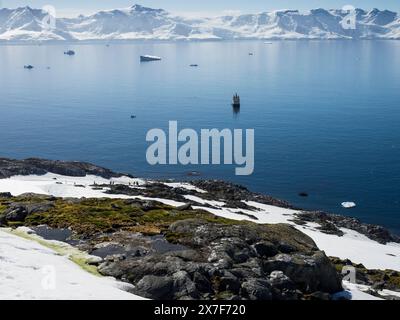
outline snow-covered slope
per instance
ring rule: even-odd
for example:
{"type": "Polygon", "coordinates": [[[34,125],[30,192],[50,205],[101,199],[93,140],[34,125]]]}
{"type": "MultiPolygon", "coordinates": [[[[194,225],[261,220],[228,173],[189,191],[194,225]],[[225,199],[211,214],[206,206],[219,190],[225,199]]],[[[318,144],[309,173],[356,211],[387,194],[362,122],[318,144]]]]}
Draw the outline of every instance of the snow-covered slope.
{"type": "Polygon", "coordinates": [[[29,7],[22,7],[15,9],[0,9],[0,40],[12,40],[17,41],[38,40],[42,41],[51,40],[71,40],[69,32],[62,28],[58,28],[51,31],[46,29],[43,22],[47,14],[40,9],[33,9],[29,7]]]}
{"type": "Polygon", "coordinates": [[[355,30],[343,29],[342,22],[347,13],[340,10],[333,10],[317,9],[306,12],[302,12],[295,10],[286,10],[253,14],[228,15],[216,17],[192,18],[173,15],[164,10],[148,8],[138,5],[123,9],[118,9],[107,11],[101,11],[89,16],[80,16],[76,18],[57,18],[56,28],[52,30],[43,30],[42,21],[45,15],[41,10],[28,7],[13,9],[0,9],[0,40],[22,41],[27,40],[123,40],[146,39],[168,40],[221,39],[332,39],[400,39],[400,18],[398,13],[385,10],[374,9],[370,11],[356,10],[357,22],[355,30]]]}
{"type": "Polygon", "coordinates": [[[31,240],[25,239],[0,228],[0,300],[17,299],[17,300],[26,299],[52,299],[62,300],[66,299],[101,300],[131,300],[144,299],[120,289],[127,285],[110,278],[101,277],[90,274],[81,268],[65,256],[59,254],[53,250],[31,240]]]}

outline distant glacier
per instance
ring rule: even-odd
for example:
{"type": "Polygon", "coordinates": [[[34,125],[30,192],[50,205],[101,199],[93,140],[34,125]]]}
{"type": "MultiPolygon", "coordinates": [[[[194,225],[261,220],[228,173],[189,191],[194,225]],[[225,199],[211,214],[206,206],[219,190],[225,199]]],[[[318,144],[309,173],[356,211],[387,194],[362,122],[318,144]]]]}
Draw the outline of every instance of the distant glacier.
{"type": "Polygon", "coordinates": [[[0,41],[67,41],[116,40],[223,40],[246,39],[347,39],[400,39],[400,15],[396,12],[375,9],[368,11],[360,9],[355,9],[356,23],[356,29],[347,29],[343,27],[342,23],[347,13],[338,9],[316,9],[302,12],[297,10],[284,10],[251,14],[225,15],[214,17],[202,17],[194,18],[175,15],[162,9],[153,9],[134,4],[132,7],[99,12],[87,16],[81,15],[75,18],[57,18],[55,28],[49,29],[43,28],[43,22],[46,18],[46,12],[28,7],[23,7],[15,9],[0,8],[0,41]]]}

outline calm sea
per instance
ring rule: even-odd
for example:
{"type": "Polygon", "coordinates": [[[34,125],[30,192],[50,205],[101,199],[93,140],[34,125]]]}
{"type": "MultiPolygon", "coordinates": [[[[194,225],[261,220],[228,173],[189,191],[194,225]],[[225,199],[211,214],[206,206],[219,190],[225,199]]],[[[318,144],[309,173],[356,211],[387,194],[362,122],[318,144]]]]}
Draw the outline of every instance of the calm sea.
{"type": "Polygon", "coordinates": [[[319,209],[358,217],[366,222],[382,224],[400,234],[400,41],[296,41],[265,43],[261,41],[239,41],[233,42],[160,43],[151,42],[107,45],[101,44],[67,45],[0,46],[0,155],[13,158],[35,157],[89,161],[117,170],[148,177],[186,179],[188,171],[200,171],[203,178],[219,178],[243,184],[253,190],[267,193],[308,209],[319,209]],[[146,163],[145,152],[149,144],[145,140],[146,132],[154,127],[167,128],[168,120],[177,120],[180,128],[254,128],[256,136],[255,147],[255,174],[245,177],[234,176],[234,166],[151,166],[146,163]],[[240,113],[235,115],[230,104],[232,95],[237,91],[243,100],[240,113]],[[158,55],[164,59],[159,62],[139,63],[140,54],[158,55]],[[342,201],[354,201],[358,206],[350,211],[340,207],[342,201]],[[76,56],[67,56],[62,53],[70,48],[76,51],[76,56]],[[307,192],[310,197],[300,198],[298,192],[307,192]],[[23,69],[27,63],[35,66],[33,70],[23,69]],[[198,64],[197,68],[188,66],[198,64]]]}

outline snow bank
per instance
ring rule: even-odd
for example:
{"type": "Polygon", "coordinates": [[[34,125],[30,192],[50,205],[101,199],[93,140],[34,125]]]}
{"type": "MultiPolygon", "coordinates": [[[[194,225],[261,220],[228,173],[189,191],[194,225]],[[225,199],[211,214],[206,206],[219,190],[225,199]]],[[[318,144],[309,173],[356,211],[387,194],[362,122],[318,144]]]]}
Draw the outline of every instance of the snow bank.
{"type": "Polygon", "coordinates": [[[211,205],[212,206],[216,206],[220,207],[225,205],[225,203],[221,201],[210,200],[206,200],[196,196],[190,195],[185,195],[184,197],[185,199],[193,201],[204,205],[205,204],[211,205]]]}
{"type": "Polygon", "coordinates": [[[191,191],[195,191],[199,193],[207,193],[207,191],[203,190],[192,185],[188,183],[163,183],[166,185],[173,188],[180,188],[185,189],[191,191]]]}
{"type": "Polygon", "coordinates": [[[106,179],[101,177],[90,175],[83,177],[70,177],[51,173],[40,176],[36,175],[22,176],[16,176],[6,179],[0,179],[0,192],[9,192],[15,196],[30,192],[40,194],[57,196],[58,197],[71,197],[82,198],[80,197],[93,198],[105,197],[114,198],[129,198],[126,196],[121,195],[119,196],[105,194],[106,189],[98,190],[92,185],[109,185],[110,183],[130,185],[133,185],[138,182],[139,186],[145,184],[145,180],[125,177],[106,179]]]}
{"type": "Polygon", "coordinates": [[[131,300],[144,299],[140,297],[118,289],[126,285],[111,278],[99,277],[91,274],[85,271],[66,257],[58,254],[55,251],[33,241],[22,238],[0,229],[0,300],[9,299],[43,299],[47,300],[51,299],[55,299],[59,300],[64,299],[114,300],[118,299],[131,300]]]}
{"type": "Polygon", "coordinates": [[[368,286],[351,283],[347,281],[342,281],[343,288],[346,289],[342,292],[338,293],[333,296],[334,299],[342,299],[361,300],[384,300],[382,299],[374,296],[367,293],[365,292],[370,289],[368,286]]]}

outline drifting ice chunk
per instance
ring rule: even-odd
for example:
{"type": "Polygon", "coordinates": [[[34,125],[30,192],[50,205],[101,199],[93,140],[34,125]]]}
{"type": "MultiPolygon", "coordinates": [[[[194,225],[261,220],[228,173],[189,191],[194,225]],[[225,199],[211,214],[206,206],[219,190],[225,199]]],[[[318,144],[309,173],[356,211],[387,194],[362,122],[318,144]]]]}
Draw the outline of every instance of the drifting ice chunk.
{"type": "Polygon", "coordinates": [[[75,51],[71,50],[67,50],[69,51],[65,51],[64,54],[67,55],[71,56],[75,55],[75,51]]]}
{"type": "Polygon", "coordinates": [[[341,203],[342,207],[347,208],[352,208],[356,207],[356,203],[352,202],[345,202],[341,203]]]}
{"type": "Polygon", "coordinates": [[[140,56],[140,60],[141,62],[156,61],[160,61],[161,59],[161,57],[148,55],[143,55],[145,56],[140,56]]]}

